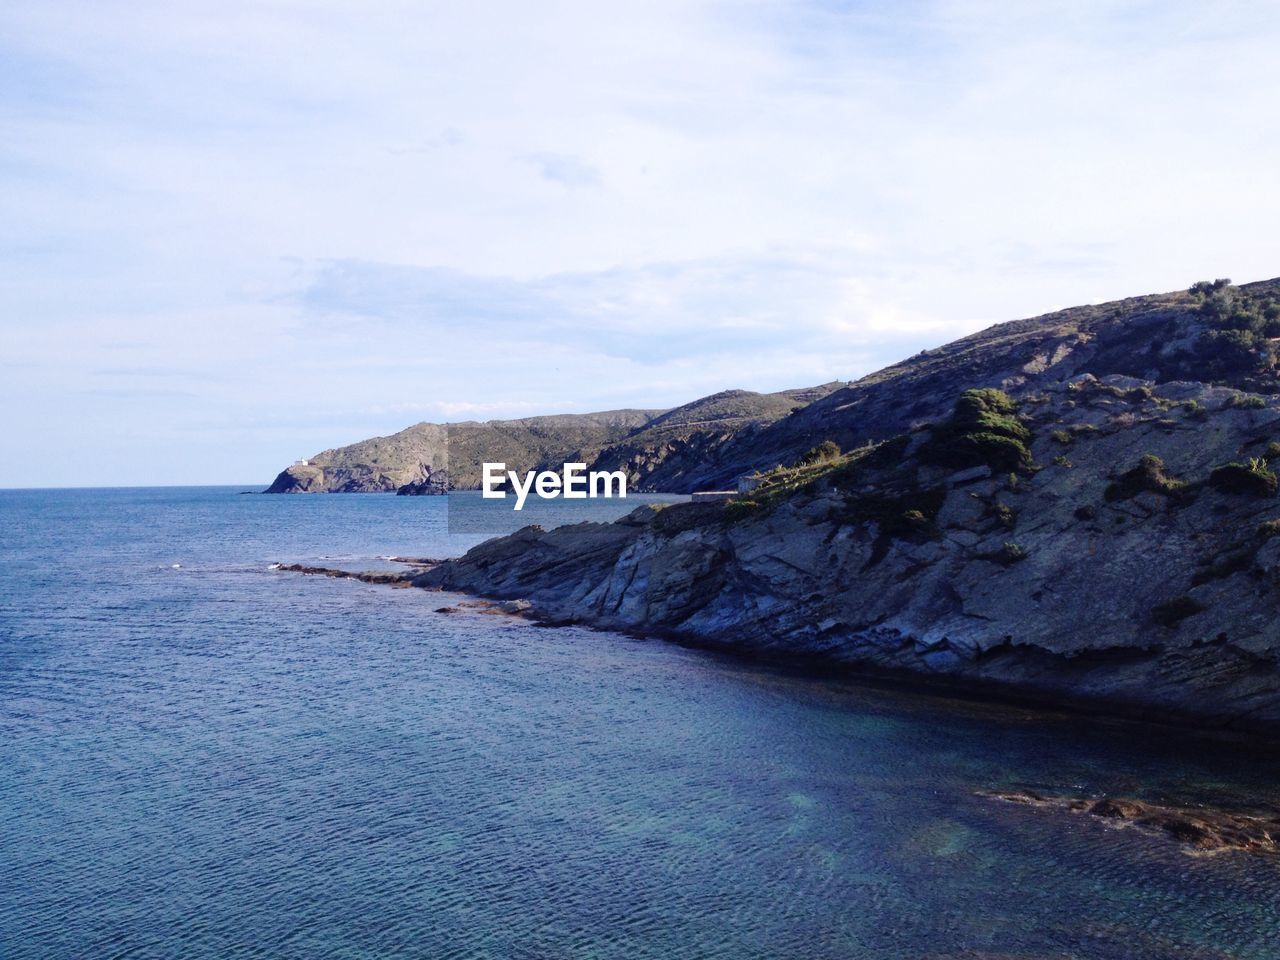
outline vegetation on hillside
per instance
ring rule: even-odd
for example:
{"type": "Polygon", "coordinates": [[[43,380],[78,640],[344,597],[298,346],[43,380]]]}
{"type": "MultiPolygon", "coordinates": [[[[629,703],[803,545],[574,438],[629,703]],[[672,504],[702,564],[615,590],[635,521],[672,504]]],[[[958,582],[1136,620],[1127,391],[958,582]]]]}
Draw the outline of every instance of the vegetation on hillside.
{"type": "Polygon", "coordinates": [[[957,401],[952,415],[948,421],[933,428],[931,440],[921,451],[921,459],[938,465],[955,468],[983,465],[1002,471],[1014,471],[1031,467],[1032,457],[1027,445],[1032,436],[1018,415],[1015,402],[1003,391],[990,388],[966,390],[957,401]]]}

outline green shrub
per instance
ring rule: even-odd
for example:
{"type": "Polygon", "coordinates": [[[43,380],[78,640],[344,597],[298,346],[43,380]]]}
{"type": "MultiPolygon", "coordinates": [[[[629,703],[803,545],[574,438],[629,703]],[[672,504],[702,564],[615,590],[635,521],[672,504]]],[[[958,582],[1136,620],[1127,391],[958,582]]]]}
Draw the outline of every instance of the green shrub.
{"type": "Polygon", "coordinates": [[[1204,606],[1192,597],[1185,595],[1157,605],[1151,611],[1152,620],[1158,625],[1169,627],[1174,627],[1183,620],[1205,610],[1204,606]]]}
{"type": "Polygon", "coordinates": [[[1246,463],[1234,462],[1215,468],[1210,475],[1210,483],[1217,489],[1225,493],[1270,497],[1275,496],[1280,487],[1280,478],[1268,468],[1265,460],[1261,458],[1254,458],[1246,463]]]}
{"type": "Polygon", "coordinates": [[[1073,443],[1074,437],[1070,431],[1063,429],[1052,431],[1051,437],[1054,441],[1067,447],[1073,443]]]}
{"type": "Polygon", "coordinates": [[[826,440],[812,448],[799,459],[796,465],[803,466],[813,465],[831,461],[841,456],[841,449],[838,444],[830,440],[826,440]]]}
{"type": "Polygon", "coordinates": [[[1271,441],[1267,447],[1263,455],[1265,460],[1270,461],[1274,459],[1280,458],[1280,442],[1271,441]]]}
{"type": "Polygon", "coordinates": [[[1167,474],[1164,462],[1156,455],[1148,453],[1141,457],[1138,466],[1122,474],[1105,489],[1104,497],[1109,503],[1130,499],[1142,492],[1156,493],[1175,499],[1180,499],[1186,494],[1186,483],[1167,474]]]}
{"type": "Polygon", "coordinates": [[[1006,415],[1013,415],[1016,411],[1016,404],[1008,394],[1001,390],[994,388],[971,388],[963,393],[956,406],[958,412],[961,408],[970,407],[981,411],[994,412],[1006,415]]]}
{"type": "Polygon", "coordinates": [[[936,523],[937,514],[946,498],[946,488],[937,487],[926,489],[913,489],[897,495],[877,493],[867,493],[849,496],[845,503],[845,521],[852,523],[872,523],[876,525],[876,536],[868,562],[869,567],[877,565],[887,554],[894,540],[918,542],[935,538],[939,535],[936,523]]]}
{"type": "Polygon", "coordinates": [[[1227,404],[1229,408],[1256,409],[1263,409],[1267,406],[1265,400],[1261,397],[1256,395],[1240,394],[1232,397],[1227,404]]]}
{"type": "Polygon", "coordinates": [[[991,513],[1000,524],[1002,526],[1007,529],[1012,529],[1016,526],[1017,520],[1017,512],[1009,505],[997,502],[991,507],[991,513]]]}
{"type": "Polygon", "coordinates": [[[911,442],[911,438],[905,434],[899,434],[879,444],[866,453],[861,462],[872,468],[888,468],[896,466],[901,463],[911,442]]]}
{"type": "Polygon", "coordinates": [[[1196,297],[1203,298],[1226,288],[1230,287],[1232,281],[1228,278],[1219,278],[1212,281],[1199,281],[1191,285],[1188,292],[1196,297]]]}
{"type": "Polygon", "coordinates": [[[757,501],[752,500],[732,499],[725,504],[723,512],[723,520],[727,523],[734,523],[744,520],[761,512],[763,505],[757,501]]]}
{"type": "Polygon", "coordinates": [[[1273,364],[1275,359],[1275,348],[1268,338],[1251,330],[1232,329],[1213,329],[1202,335],[1197,344],[1197,353],[1212,374],[1225,375],[1244,373],[1273,364]]]}
{"type": "Polygon", "coordinates": [[[1053,460],[1053,464],[1069,469],[1074,467],[1073,463],[1070,459],[1063,455],[1056,455],[1053,460]]]}
{"type": "Polygon", "coordinates": [[[936,535],[935,519],[946,497],[946,490],[941,487],[908,491],[897,495],[872,493],[853,495],[845,501],[845,519],[850,522],[876,523],[881,535],[892,538],[911,538],[936,535]]]}
{"type": "Polygon", "coordinates": [[[1031,455],[1024,443],[1014,438],[990,432],[973,432],[954,436],[945,441],[945,445],[938,452],[937,462],[957,468],[984,464],[998,470],[1010,470],[1029,467],[1032,461],[1031,455]]]}
{"type": "Polygon", "coordinates": [[[1258,526],[1256,533],[1257,537],[1261,540],[1268,540],[1276,536],[1280,536],[1280,518],[1265,521],[1258,526]]]}
{"type": "Polygon", "coordinates": [[[1032,460],[1027,444],[1031,435],[1016,414],[1016,406],[1008,395],[999,390],[985,388],[966,390],[957,401],[949,422],[934,427],[930,440],[921,450],[922,459],[939,465],[957,468],[979,465],[989,465],[993,470],[1012,471],[1030,467],[1032,460]]]}

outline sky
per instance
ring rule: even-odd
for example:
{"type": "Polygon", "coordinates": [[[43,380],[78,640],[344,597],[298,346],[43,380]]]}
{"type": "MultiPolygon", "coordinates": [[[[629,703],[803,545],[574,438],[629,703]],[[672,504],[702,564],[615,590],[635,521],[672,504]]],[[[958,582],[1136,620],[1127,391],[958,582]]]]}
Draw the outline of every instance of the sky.
{"type": "Polygon", "coordinates": [[[265,483],[294,459],[416,423],[678,404],[725,388],[776,390],[852,378],[996,322],[1228,276],[1240,282],[1280,276],[1280,71],[1280,5],[1273,2],[839,2],[835,0],[684,0],[397,2],[46,0],[0,6],[0,486],[265,483]]]}

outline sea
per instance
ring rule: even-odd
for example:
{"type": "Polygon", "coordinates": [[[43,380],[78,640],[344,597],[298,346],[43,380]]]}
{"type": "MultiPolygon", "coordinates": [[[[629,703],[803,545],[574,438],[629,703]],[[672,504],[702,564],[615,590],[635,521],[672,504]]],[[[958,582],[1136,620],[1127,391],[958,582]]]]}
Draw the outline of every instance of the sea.
{"type": "MultiPolygon", "coordinates": [[[[483,538],[449,534],[450,498],[361,495],[259,496],[249,487],[0,491],[0,956],[7,960],[66,958],[776,958],[1145,960],[1280,957],[1280,861],[1237,852],[1198,855],[1170,840],[1092,818],[992,801],[980,791],[1013,789],[1223,806],[1280,807],[1280,767],[1268,753],[1199,741],[1181,731],[900,689],[583,628],[545,626],[463,605],[465,597],[277,571],[276,562],[386,570],[391,556],[455,556],[483,538]]],[[[637,499],[564,503],[544,523],[608,519],[636,506],[637,499]]]]}

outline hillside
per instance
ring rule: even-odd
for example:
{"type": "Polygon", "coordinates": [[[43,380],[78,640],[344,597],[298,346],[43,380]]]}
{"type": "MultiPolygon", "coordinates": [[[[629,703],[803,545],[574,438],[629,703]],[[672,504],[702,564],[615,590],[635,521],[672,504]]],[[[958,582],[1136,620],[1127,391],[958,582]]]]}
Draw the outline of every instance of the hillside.
{"type": "Polygon", "coordinates": [[[329,449],[287,468],[276,477],[265,493],[354,492],[388,492],[423,479],[434,470],[447,470],[447,436],[443,425],[419,423],[393,435],[368,439],[345,447],[329,449]]]}
{"type": "Polygon", "coordinates": [[[420,423],[387,437],[378,437],[326,451],[283,470],[265,493],[339,493],[394,492],[445,473],[452,489],[477,489],[481,483],[480,465],[486,461],[503,461],[527,470],[571,459],[593,459],[602,448],[650,422],[661,410],[621,410],[590,414],[545,416],[505,421],[469,422],[448,425],[420,423]]]}
{"type": "Polygon", "coordinates": [[[526,530],[490,541],[418,578],[418,585],[528,602],[537,617],[678,638],[686,642],[778,657],[818,659],[967,686],[995,686],[1044,700],[1105,703],[1109,709],[1192,718],[1202,724],[1280,733],[1280,406],[1274,343],[1278,282],[1235,288],[1220,284],[1004,324],[904,362],[818,400],[738,441],[723,474],[772,459],[791,465],[763,473],[758,488],[731,501],[639,509],[618,523],[526,530]]]}
{"type": "Polygon", "coordinates": [[[946,415],[955,396],[966,388],[989,386],[1025,391],[1040,383],[1058,383],[1080,372],[1126,375],[1158,383],[1181,380],[1205,382],[1269,394],[1280,392],[1280,374],[1275,366],[1276,340],[1280,335],[1280,279],[1233,287],[1226,280],[1196,285],[1196,290],[1141,296],[1103,304],[1077,307],[1033,318],[1003,323],[895,364],[821,398],[755,434],[734,439],[722,448],[716,466],[697,478],[704,488],[727,486],[744,473],[788,462],[817,443],[830,438],[847,449],[946,415]]]}
{"type": "Polygon", "coordinates": [[[283,470],[265,493],[337,492],[443,492],[445,487],[463,490],[479,488],[482,462],[504,462],[516,470],[543,469],[571,461],[587,462],[594,469],[625,469],[633,489],[683,490],[696,483],[699,473],[715,460],[715,451],[731,439],[757,431],[841,386],[829,384],[765,395],[743,390],[724,391],[671,410],[626,410],[533,417],[515,420],[440,424],[422,423],[395,434],[329,450],[283,470]]]}
{"type": "Polygon", "coordinates": [[[1159,383],[1188,379],[1267,394],[1280,392],[1280,379],[1274,361],[1280,330],[1280,280],[1233,287],[1223,280],[1200,284],[1193,290],[1137,297],[1005,323],[920,354],[848,384],[838,382],[769,394],[730,389],[666,411],[631,410],[447,425],[419,424],[397,434],[327,451],[282,472],[267,492],[382,492],[417,483],[448,468],[450,439],[458,466],[447,482],[454,489],[478,488],[480,462],[498,459],[525,470],[580,459],[595,469],[626,469],[633,489],[679,493],[732,487],[740,476],[789,462],[820,441],[830,439],[848,449],[945,415],[955,394],[972,386],[994,386],[1014,390],[1061,381],[1079,372],[1124,375],[1159,383]]]}
{"type": "Polygon", "coordinates": [[[631,486],[638,490],[687,493],[703,488],[706,477],[724,472],[721,466],[722,451],[729,445],[755,436],[769,425],[785,418],[842,386],[837,382],[805,389],[763,394],[740,390],[723,391],[673,409],[657,417],[622,440],[602,450],[592,465],[592,469],[623,470],[627,472],[631,486]]]}

